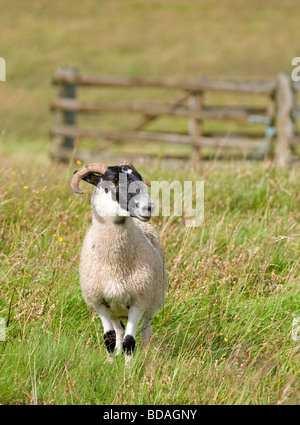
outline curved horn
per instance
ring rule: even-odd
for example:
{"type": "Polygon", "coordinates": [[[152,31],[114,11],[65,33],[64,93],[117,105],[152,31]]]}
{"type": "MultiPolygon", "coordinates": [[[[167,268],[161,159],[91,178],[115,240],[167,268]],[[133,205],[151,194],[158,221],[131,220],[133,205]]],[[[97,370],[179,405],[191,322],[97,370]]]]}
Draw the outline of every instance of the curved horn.
{"type": "MultiPolygon", "coordinates": [[[[121,163],[124,165],[126,165],[130,167],[137,172],[136,168],[129,162],[129,161],[125,160],[121,163]]],[[[142,176],[142,182],[143,180],[144,184],[150,187],[151,186],[149,182],[144,178],[142,176]]]]}
{"type": "Polygon", "coordinates": [[[71,183],[71,187],[75,193],[79,194],[83,193],[79,187],[79,183],[82,178],[83,178],[87,175],[94,172],[103,175],[107,171],[108,167],[109,166],[95,163],[91,163],[84,166],[78,170],[75,171],[71,183]]]}

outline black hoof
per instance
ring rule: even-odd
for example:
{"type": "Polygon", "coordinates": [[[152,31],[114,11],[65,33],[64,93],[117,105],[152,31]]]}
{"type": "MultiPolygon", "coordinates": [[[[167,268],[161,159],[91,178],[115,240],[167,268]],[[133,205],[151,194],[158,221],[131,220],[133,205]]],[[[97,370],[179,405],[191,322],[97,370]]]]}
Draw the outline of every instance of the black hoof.
{"type": "Polygon", "coordinates": [[[107,351],[111,353],[114,351],[116,342],[116,334],[114,330],[110,330],[104,334],[104,340],[106,347],[107,351]]]}
{"type": "Polygon", "coordinates": [[[129,355],[133,353],[135,346],[135,340],[132,335],[128,335],[124,338],[123,343],[123,349],[125,354],[129,354],[129,355]]]}

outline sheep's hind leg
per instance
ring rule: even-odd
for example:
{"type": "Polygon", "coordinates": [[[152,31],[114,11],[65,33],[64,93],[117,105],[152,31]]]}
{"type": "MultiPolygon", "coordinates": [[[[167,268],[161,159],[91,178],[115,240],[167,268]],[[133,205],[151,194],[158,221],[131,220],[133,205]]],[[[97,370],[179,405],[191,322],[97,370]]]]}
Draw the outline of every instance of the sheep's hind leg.
{"type": "Polygon", "coordinates": [[[143,313],[143,311],[137,306],[131,306],[129,309],[128,316],[128,320],[126,328],[125,335],[123,342],[123,348],[125,355],[125,359],[126,363],[129,363],[131,359],[131,356],[134,350],[135,346],[135,338],[137,330],[138,325],[142,317],[143,313]]]}
{"type": "Polygon", "coordinates": [[[116,343],[115,347],[116,351],[116,355],[120,355],[122,353],[123,347],[123,341],[125,330],[124,331],[124,326],[122,322],[118,320],[114,320],[112,321],[116,336],[116,343]]]}
{"type": "Polygon", "coordinates": [[[112,355],[115,348],[116,342],[116,333],[114,329],[111,317],[110,309],[107,307],[103,305],[100,306],[100,307],[96,309],[96,311],[100,318],[102,322],[104,335],[104,340],[106,347],[107,352],[110,362],[113,358],[112,355]]]}
{"type": "Polygon", "coordinates": [[[142,325],[141,330],[141,343],[144,348],[147,346],[150,341],[152,332],[152,318],[145,318],[142,325]]]}

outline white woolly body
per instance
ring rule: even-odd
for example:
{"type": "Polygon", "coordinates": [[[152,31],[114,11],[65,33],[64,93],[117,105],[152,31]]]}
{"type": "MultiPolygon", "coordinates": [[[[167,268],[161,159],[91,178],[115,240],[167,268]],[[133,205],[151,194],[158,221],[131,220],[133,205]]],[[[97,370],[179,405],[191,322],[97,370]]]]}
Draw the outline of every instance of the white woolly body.
{"type": "MultiPolygon", "coordinates": [[[[99,217],[93,208],[93,222],[85,237],[81,253],[80,268],[80,283],[84,300],[96,310],[103,304],[110,308],[112,319],[127,317],[129,307],[137,304],[144,313],[143,317],[151,318],[163,305],[165,292],[167,284],[167,274],[165,268],[163,251],[158,233],[152,225],[131,217],[122,217],[123,222],[119,224],[114,216],[99,217]]],[[[95,191],[95,195],[101,194],[95,191]]]]}

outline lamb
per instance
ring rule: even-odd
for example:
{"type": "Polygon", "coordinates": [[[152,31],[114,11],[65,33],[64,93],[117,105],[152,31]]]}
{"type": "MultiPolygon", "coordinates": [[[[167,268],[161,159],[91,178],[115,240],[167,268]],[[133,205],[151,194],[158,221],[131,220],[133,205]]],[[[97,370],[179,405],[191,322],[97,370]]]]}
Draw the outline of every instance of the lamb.
{"type": "Polygon", "coordinates": [[[143,347],[149,343],[152,331],[152,319],[155,313],[163,306],[168,279],[165,266],[165,260],[162,246],[159,235],[153,226],[146,222],[151,218],[154,208],[154,203],[149,195],[145,185],[151,186],[128,161],[123,161],[120,166],[108,166],[100,164],[88,164],[75,172],[71,184],[72,189],[77,193],[83,193],[78,185],[83,180],[95,186],[91,201],[92,207],[92,224],[86,234],[82,247],[79,270],[80,274],[80,284],[83,296],[87,304],[93,308],[100,317],[103,327],[105,344],[109,359],[113,360],[113,353],[119,354],[124,352],[127,364],[130,360],[135,347],[135,340],[139,321],[143,319],[141,330],[141,340],[143,347]],[[122,319],[128,319],[125,330],[122,319]]]}

